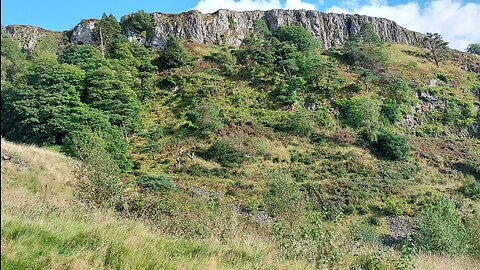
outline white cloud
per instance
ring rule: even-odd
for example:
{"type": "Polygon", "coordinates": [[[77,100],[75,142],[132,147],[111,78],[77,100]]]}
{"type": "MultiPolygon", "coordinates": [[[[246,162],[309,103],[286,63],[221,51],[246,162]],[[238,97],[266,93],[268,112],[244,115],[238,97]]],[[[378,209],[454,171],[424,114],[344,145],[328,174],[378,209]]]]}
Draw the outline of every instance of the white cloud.
{"type": "Polygon", "coordinates": [[[203,13],[209,13],[217,11],[219,9],[225,9],[241,11],[252,10],[259,10],[282,9],[316,9],[315,5],[305,2],[301,0],[286,0],[284,5],[278,0],[202,0],[193,8],[203,13]]]}
{"type": "Polygon", "coordinates": [[[334,6],[328,9],[327,12],[359,14],[387,18],[395,21],[406,28],[424,33],[429,32],[438,32],[449,42],[451,47],[462,50],[465,49],[468,44],[480,42],[480,4],[477,2],[468,2],[456,0],[435,0],[425,1],[423,7],[417,2],[413,1],[405,4],[393,5],[388,5],[388,1],[382,0],[372,0],[366,5],[353,8],[347,5],[342,7],[334,6]]]}

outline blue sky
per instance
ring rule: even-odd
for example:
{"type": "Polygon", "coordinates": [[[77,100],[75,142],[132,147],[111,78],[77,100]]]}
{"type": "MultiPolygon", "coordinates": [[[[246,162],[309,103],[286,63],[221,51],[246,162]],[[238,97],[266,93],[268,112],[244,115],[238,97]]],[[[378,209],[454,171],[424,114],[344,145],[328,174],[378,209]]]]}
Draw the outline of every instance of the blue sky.
{"type": "Polygon", "coordinates": [[[276,8],[301,9],[315,9],[321,11],[343,13],[353,13],[387,18],[394,20],[401,25],[420,32],[438,32],[450,43],[452,48],[463,49],[470,43],[480,43],[480,29],[478,21],[480,17],[480,0],[172,0],[85,0],[79,1],[57,0],[1,0],[1,25],[18,24],[24,24],[33,25],[52,30],[63,30],[72,29],[81,19],[90,18],[100,18],[103,12],[112,13],[119,19],[124,15],[142,9],[148,12],[157,12],[177,13],[193,9],[197,9],[204,13],[211,12],[219,8],[238,10],[267,9],[276,8]]]}
{"type": "MultiPolygon", "coordinates": [[[[80,1],[52,0],[2,0],[1,17],[1,21],[2,25],[17,24],[23,24],[34,25],[53,30],[64,30],[73,28],[81,19],[100,17],[103,12],[114,14],[119,19],[124,15],[142,9],[148,12],[152,12],[156,11],[170,13],[177,13],[190,10],[194,8],[200,0],[178,0],[174,1],[164,0],[84,0],[80,1]]],[[[351,3],[357,2],[361,4],[369,1],[342,1],[326,0],[322,1],[314,0],[304,0],[303,2],[309,3],[315,5],[317,9],[323,11],[332,6],[346,7],[351,3]]],[[[397,0],[393,0],[388,3],[395,4],[408,1],[397,0]]],[[[284,4],[286,0],[282,0],[281,3],[284,4]]],[[[215,2],[220,3],[223,1],[216,1],[215,2]]]]}

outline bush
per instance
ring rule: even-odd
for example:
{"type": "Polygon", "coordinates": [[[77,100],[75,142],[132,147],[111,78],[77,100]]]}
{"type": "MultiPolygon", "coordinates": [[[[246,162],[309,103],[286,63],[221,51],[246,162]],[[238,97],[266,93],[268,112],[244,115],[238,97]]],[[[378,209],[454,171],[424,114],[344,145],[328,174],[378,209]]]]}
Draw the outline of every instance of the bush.
{"type": "Polygon", "coordinates": [[[388,131],[384,131],[378,135],[377,143],[374,143],[374,146],[379,155],[385,158],[392,160],[406,160],[408,157],[409,151],[407,142],[407,138],[398,134],[388,131]]]}
{"type": "Polygon", "coordinates": [[[240,165],[245,162],[248,158],[250,154],[246,145],[244,141],[237,138],[231,137],[226,137],[218,140],[206,151],[202,155],[208,159],[214,160],[225,166],[236,166],[240,165]]]}
{"type": "Polygon", "coordinates": [[[381,128],[381,123],[379,119],[380,115],[380,107],[378,101],[368,96],[357,96],[346,100],[339,101],[337,105],[339,108],[341,115],[341,119],[343,123],[357,130],[365,135],[369,141],[376,141],[379,129],[381,128]]]}
{"type": "Polygon", "coordinates": [[[311,135],[314,124],[314,120],[310,116],[306,110],[300,109],[289,115],[283,127],[284,131],[289,131],[298,135],[303,136],[309,136],[311,135]]]}
{"type": "Polygon", "coordinates": [[[375,244],[379,242],[380,236],[376,228],[373,226],[363,223],[354,223],[349,226],[349,228],[351,239],[351,240],[358,244],[362,245],[367,244],[375,244]]]}
{"type": "Polygon", "coordinates": [[[219,106],[214,103],[206,101],[200,104],[196,109],[194,113],[188,115],[187,118],[192,121],[200,135],[204,136],[208,136],[213,133],[216,132],[223,127],[223,120],[219,106]]]}
{"type": "Polygon", "coordinates": [[[395,99],[389,99],[385,100],[381,108],[381,112],[390,123],[393,124],[400,120],[401,118],[401,114],[400,107],[398,103],[395,99]]]}
{"type": "Polygon", "coordinates": [[[473,200],[480,200],[480,183],[478,182],[470,182],[472,183],[465,184],[461,187],[459,189],[460,192],[465,196],[473,200]]]}
{"type": "Polygon", "coordinates": [[[127,27],[131,27],[136,30],[141,32],[145,31],[147,34],[151,32],[153,30],[154,26],[154,20],[152,14],[144,12],[145,11],[141,10],[121,18],[121,22],[122,27],[126,28],[127,27]]]}
{"type": "Polygon", "coordinates": [[[174,185],[173,185],[168,177],[164,175],[159,175],[155,176],[151,175],[141,175],[135,179],[136,184],[142,188],[147,189],[154,191],[169,191],[174,190],[174,185]]]}
{"type": "Polygon", "coordinates": [[[188,65],[189,61],[187,54],[179,40],[172,36],[167,39],[165,47],[159,52],[160,55],[158,61],[158,65],[160,69],[176,68],[188,65]]]}
{"type": "Polygon", "coordinates": [[[472,217],[466,222],[466,226],[468,238],[469,248],[469,254],[473,256],[478,259],[480,259],[480,233],[479,235],[480,229],[480,215],[478,214],[472,217]]]}
{"type": "Polygon", "coordinates": [[[421,211],[419,216],[418,221],[413,237],[415,243],[419,249],[436,253],[459,254],[463,253],[465,250],[467,238],[466,231],[460,217],[455,209],[455,205],[449,200],[445,198],[437,198],[425,205],[421,211]]]}

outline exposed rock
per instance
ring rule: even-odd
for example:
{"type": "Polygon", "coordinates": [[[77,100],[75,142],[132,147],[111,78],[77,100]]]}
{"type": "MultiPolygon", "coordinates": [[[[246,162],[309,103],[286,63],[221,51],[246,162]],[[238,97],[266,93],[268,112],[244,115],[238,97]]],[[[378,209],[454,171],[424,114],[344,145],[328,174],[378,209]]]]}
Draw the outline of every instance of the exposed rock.
{"type": "Polygon", "coordinates": [[[95,19],[88,19],[86,20],[82,20],[73,30],[70,39],[72,43],[79,44],[92,44],[94,43],[93,32],[95,26],[95,22],[99,20],[95,19]]]}
{"type": "Polygon", "coordinates": [[[304,106],[307,110],[311,111],[315,111],[316,109],[316,103],[312,102],[308,102],[304,104],[304,106]]]}
{"type": "MultiPolygon", "coordinates": [[[[253,24],[256,19],[264,19],[270,29],[274,30],[280,26],[298,24],[311,31],[324,48],[338,47],[344,44],[351,34],[358,32],[362,23],[367,22],[372,23],[374,29],[384,41],[415,45],[422,39],[423,34],[406,29],[387,19],[360,15],[326,13],[309,10],[281,10],[276,9],[267,11],[238,11],[222,10],[209,14],[203,14],[197,11],[191,11],[178,14],[153,13],[154,25],[153,33],[146,39],[137,32],[131,29],[125,29],[125,33],[130,40],[140,42],[151,48],[159,49],[165,45],[168,36],[172,35],[180,39],[186,39],[198,44],[210,43],[237,46],[253,31],[253,24]]],[[[84,20],[75,27],[71,37],[72,43],[93,43],[92,34],[95,20],[84,20]]]]}
{"type": "Polygon", "coordinates": [[[51,31],[46,30],[38,27],[25,25],[8,25],[10,26],[2,27],[1,31],[11,36],[14,40],[18,42],[19,47],[25,52],[30,52],[36,45],[41,38],[51,31]]]}
{"type": "Polygon", "coordinates": [[[433,87],[437,86],[437,80],[433,79],[432,78],[429,82],[429,87],[433,87]]]}
{"type": "Polygon", "coordinates": [[[1,151],[1,160],[7,162],[9,162],[13,164],[19,168],[23,170],[23,169],[27,169],[28,167],[27,163],[21,159],[17,157],[14,157],[10,156],[7,154],[2,150],[1,151]]]}

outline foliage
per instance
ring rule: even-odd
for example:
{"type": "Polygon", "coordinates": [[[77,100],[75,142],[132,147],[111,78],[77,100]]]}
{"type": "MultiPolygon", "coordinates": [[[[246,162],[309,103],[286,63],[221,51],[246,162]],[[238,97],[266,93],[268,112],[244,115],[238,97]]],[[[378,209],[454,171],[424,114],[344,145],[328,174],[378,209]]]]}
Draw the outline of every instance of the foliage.
{"type": "Polygon", "coordinates": [[[114,15],[111,14],[107,16],[107,14],[103,13],[102,17],[99,21],[95,22],[95,26],[93,32],[93,37],[97,44],[99,44],[102,54],[105,58],[105,54],[110,51],[115,43],[120,41],[125,38],[121,33],[121,26],[117,20],[114,15]]]}
{"type": "Polygon", "coordinates": [[[135,179],[136,184],[142,188],[147,189],[154,191],[170,191],[174,189],[175,188],[174,186],[168,177],[164,175],[141,175],[135,179]]]}
{"type": "Polygon", "coordinates": [[[459,188],[459,191],[465,196],[473,200],[480,200],[480,183],[476,181],[468,183],[467,183],[463,185],[459,188]]]}
{"type": "Polygon", "coordinates": [[[298,77],[294,75],[294,76],[290,77],[287,82],[279,86],[273,93],[277,100],[284,104],[289,105],[291,105],[295,103],[298,99],[298,98],[297,92],[303,90],[306,83],[304,79],[302,77],[298,77]]]}
{"type": "Polygon", "coordinates": [[[169,36],[166,41],[166,45],[159,53],[158,65],[160,69],[165,69],[176,68],[188,65],[189,61],[187,54],[184,49],[179,40],[172,36],[169,36]]]}
{"type": "Polygon", "coordinates": [[[398,103],[395,99],[388,99],[383,102],[381,109],[381,114],[386,117],[386,119],[391,123],[389,124],[394,124],[401,119],[402,116],[399,104],[398,103]]]}
{"type": "Polygon", "coordinates": [[[473,44],[469,44],[466,50],[468,52],[474,54],[480,55],[480,43],[471,43],[473,44]]]}
{"type": "Polygon", "coordinates": [[[296,134],[306,137],[310,136],[312,132],[314,125],[314,121],[313,117],[309,113],[309,112],[303,109],[297,109],[296,111],[288,115],[288,117],[283,125],[282,130],[296,134]]]}
{"type": "Polygon", "coordinates": [[[145,32],[147,36],[144,37],[147,37],[153,30],[154,26],[154,22],[152,14],[144,12],[144,10],[140,10],[136,12],[126,16],[122,17],[120,23],[124,29],[130,27],[137,31],[141,32],[145,32]]]}
{"type": "Polygon", "coordinates": [[[312,51],[318,48],[318,43],[315,39],[312,33],[300,26],[294,25],[290,26],[280,26],[274,31],[273,36],[277,38],[281,42],[287,42],[296,46],[299,51],[304,52],[312,51]]]}
{"type": "Polygon", "coordinates": [[[345,100],[339,101],[337,104],[340,110],[342,122],[351,127],[359,131],[366,136],[368,140],[372,142],[376,141],[379,131],[381,127],[380,116],[380,107],[378,102],[372,98],[368,96],[358,96],[345,100]]]}
{"type": "Polygon", "coordinates": [[[99,68],[99,67],[108,65],[107,61],[103,58],[101,54],[96,48],[91,45],[70,45],[64,50],[60,56],[59,61],[63,63],[74,65],[86,71],[99,68]]]}
{"type": "Polygon", "coordinates": [[[448,42],[443,41],[443,39],[440,34],[436,33],[427,33],[427,34],[422,41],[423,46],[428,50],[428,57],[432,59],[435,63],[438,68],[440,62],[449,58],[450,53],[449,52],[448,42]]]}
{"type": "Polygon", "coordinates": [[[234,54],[232,54],[231,50],[229,50],[225,48],[224,47],[221,51],[212,53],[207,59],[215,63],[219,64],[221,68],[225,74],[230,76],[234,74],[235,74],[236,70],[236,67],[235,67],[237,60],[234,54]]]}
{"type": "Polygon", "coordinates": [[[234,137],[225,137],[217,140],[208,150],[203,153],[204,156],[209,159],[214,160],[225,166],[238,166],[244,163],[249,157],[250,152],[245,143],[245,142],[234,137]]]}
{"type": "Polygon", "coordinates": [[[449,200],[445,198],[435,198],[433,201],[425,205],[421,211],[419,216],[418,221],[413,238],[416,245],[419,249],[436,253],[459,254],[465,252],[466,230],[458,214],[455,209],[455,205],[449,200]]]}
{"type": "Polygon", "coordinates": [[[409,150],[406,137],[400,135],[390,131],[382,131],[378,136],[377,140],[374,144],[374,146],[379,155],[387,159],[394,160],[404,160],[408,158],[409,150]]]}
{"type": "Polygon", "coordinates": [[[377,33],[373,30],[373,26],[368,22],[362,24],[359,32],[352,34],[343,47],[343,54],[349,64],[366,69],[369,69],[376,72],[382,70],[384,65],[385,56],[382,50],[383,43],[377,33]]]}
{"type": "Polygon", "coordinates": [[[162,129],[158,128],[153,128],[139,134],[139,135],[145,139],[145,142],[141,148],[141,152],[148,153],[151,157],[153,161],[154,159],[155,161],[157,153],[162,149],[161,143],[160,145],[159,141],[164,135],[162,129]]]}
{"type": "Polygon", "coordinates": [[[306,203],[304,195],[294,181],[284,173],[279,171],[270,173],[268,185],[266,193],[263,199],[265,204],[265,208],[268,213],[279,221],[288,225],[289,229],[293,229],[299,225],[300,220],[305,213],[306,209],[306,203]]]}
{"type": "Polygon", "coordinates": [[[188,117],[192,122],[201,136],[208,136],[216,132],[222,128],[224,124],[223,125],[223,120],[219,105],[212,102],[206,101],[198,105],[197,109],[193,113],[188,115],[188,117]]]}
{"type": "Polygon", "coordinates": [[[85,73],[77,67],[66,64],[60,64],[54,61],[38,60],[28,67],[26,71],[10,90],[6,91],[2,91],[2,105],[1,109],[2,121],[2,135],[9,139],[29,143],[34,143],[42,145],[55,144],[60,144],[63,137],[67,132],[67,127],[70,115],[78,108],[82,106],[80,101],[79,92],[85,73]]]}

